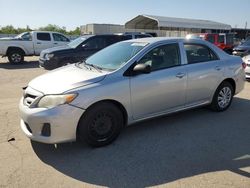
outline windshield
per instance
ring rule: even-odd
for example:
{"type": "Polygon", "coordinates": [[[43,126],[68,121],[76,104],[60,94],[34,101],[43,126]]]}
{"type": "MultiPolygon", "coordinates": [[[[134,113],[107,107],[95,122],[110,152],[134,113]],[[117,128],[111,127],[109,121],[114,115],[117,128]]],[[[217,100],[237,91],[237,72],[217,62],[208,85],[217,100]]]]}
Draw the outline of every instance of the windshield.
{"type": "Polygon", "coordinates": [[[134,56],[149,43],[139,42],[119,42],[104,49],[91,56],[87,59],[85,63],[91,65],[93,65],[102,69],[105,69],[111,71],[118,69],[134,56]]]}
{"type": "Polygon", "coordinates": [[[76,39],[67,44],[68,46],[72,48],[76,48],[78,46],[84,41],[88,38],[90,37],[80,37],[76,39]]]}
{"type": "Polygon", "coordinates": [[[248,40],[244,42],[243,41],[242,45],[249,46],[250,44],[250,40],[248,40]]]}

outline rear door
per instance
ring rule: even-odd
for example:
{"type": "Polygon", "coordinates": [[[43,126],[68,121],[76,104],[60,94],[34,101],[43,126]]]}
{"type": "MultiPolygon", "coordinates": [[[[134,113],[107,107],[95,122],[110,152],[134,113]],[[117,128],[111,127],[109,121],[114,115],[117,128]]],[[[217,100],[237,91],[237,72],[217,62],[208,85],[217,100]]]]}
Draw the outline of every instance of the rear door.
{"type": "Polygon", "coordinates": [[[40,55],[41,51],[45,49],[47,49],[53,47],[53,42],[52,38],[51,33],[47,32],[49,33],[43,32],[39,32],[35,33],[35,38],[36,40],[34,42],[34,50],[36,55],[40,55]]]}
{"type": "Polygon", "coordinates": [[[95,36],[93,37],[92,37],[83,42],[78,48],[78,52],[80,57],[82,58],[86,58],[92,55],[102,49],[106,47],[107,46],[107,42],[105,37],[103,36],[95,36]]]}
{"type": "Polygon", "coordinates": [[[188,77],[187,75],[187,105],[194,105],[206,102],[210,100],[221,78],[223,73],[222,68],[223,68],[218,57],[208,46],[201,44],[195,44],[187,43],[183,45],[186,52],[187,60],[188,64],[186,65],[188,77]]]}
{"type": "Polygon", "coordinates": [[[57,33],[52,33],[53,39],[53,46],[60,46],[68,44],[70,41],[68,38],[61,34],[57,33]]]}

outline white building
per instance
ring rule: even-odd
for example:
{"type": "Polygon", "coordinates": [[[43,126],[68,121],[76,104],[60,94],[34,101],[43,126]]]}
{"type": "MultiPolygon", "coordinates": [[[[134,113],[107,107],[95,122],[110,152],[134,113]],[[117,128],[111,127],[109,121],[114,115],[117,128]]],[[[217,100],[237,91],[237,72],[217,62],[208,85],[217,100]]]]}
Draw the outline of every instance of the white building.
{"type": "Polygon", "coordinates": [[[181,37],[185,36],[190,33],[216,33],[221,32],[226,33],[231,31],[231,26],[226,24],[221,23],[207,20],[191,19],[181,18],[165,17],[161,16],[143,15],[138,15],[138,16],[130,20],[123,25],[103,24],[88,24],[81,27],[82,34],[99,34],[110,33],[133,32],[140,32],[157,33],[158,36],[166,36],[170,37],[172,36],[177,37],[181,37]]]}

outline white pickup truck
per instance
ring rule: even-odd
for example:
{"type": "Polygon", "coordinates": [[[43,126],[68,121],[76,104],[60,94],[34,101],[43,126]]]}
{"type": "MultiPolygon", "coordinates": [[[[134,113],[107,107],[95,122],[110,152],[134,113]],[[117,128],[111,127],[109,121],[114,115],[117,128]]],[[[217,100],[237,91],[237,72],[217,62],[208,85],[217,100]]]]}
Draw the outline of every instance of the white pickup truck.
{"type": "Polygon", "coordinates": [[[19,63],[23,61],[25,56],[40,55],[40,52],[45,49],[54,47],[59,46],[65,45],[70,42],[69,38],[68,38],[62,34],[55,32],[37,31],[33,31],[31,32],[26,32],[19,35],[13,38],[0,38],[0,56],[7,56],[10,63],[19,63]]]}

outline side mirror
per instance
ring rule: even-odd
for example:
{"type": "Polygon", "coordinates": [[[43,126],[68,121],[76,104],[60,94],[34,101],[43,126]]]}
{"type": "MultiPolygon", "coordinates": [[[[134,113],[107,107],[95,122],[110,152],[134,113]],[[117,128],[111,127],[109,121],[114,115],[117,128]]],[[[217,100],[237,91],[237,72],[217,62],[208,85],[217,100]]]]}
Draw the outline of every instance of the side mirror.
{"type": "Polygon", "coordinates": [[[85,43],[84,45],[83,43],[82,48],[87,48],[88,47],[85,43]]]}
{"type": "Polygon", "coordinates": [[[147,74],[151,72],[151,66],[146,64],[137,64],[133,69],[133,73],[136,74],[147,74]]]}

